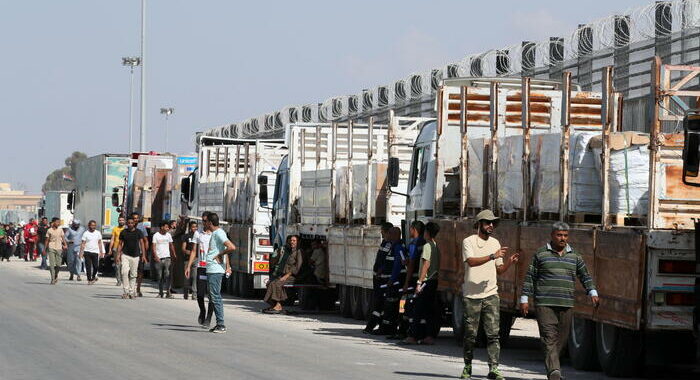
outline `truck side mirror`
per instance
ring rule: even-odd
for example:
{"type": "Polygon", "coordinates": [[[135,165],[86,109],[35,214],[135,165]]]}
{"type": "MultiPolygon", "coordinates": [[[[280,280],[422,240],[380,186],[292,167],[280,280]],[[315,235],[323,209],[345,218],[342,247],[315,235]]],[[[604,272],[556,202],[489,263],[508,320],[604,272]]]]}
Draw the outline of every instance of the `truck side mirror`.
{"type": "Polygon", "coordinates": [[[396,157],[390,157],[389,159],[387,171],[387,179],[389,187],[397,187],[399,183],[399,173],[400,175],[399,159],[396,157]]]}
{"type": "Polygon", "coordinates": [[[111,197],[111,202],[113,207],[118,207],[120,204],[118,189],[119,188],[114,188],[111,197]]]}
{"type": "Polygon", "coordinates": [[[190,178],[189,176],[181,179],[180,187],[181,195],[181,201],[187,203],[189,203],[190,199],[190,178]]]}
{"type": "Polygon", "coordinates": [[[268,178],[265,174],[260,174],[257,179],[257,183],[259,186],[259,199],[260,207],[268,207],[268,190],[267,186],[268,182],[268,178]]]}
{"type": "Polygon", "coordinates": [[[683,183],[687,185],[700,187],[700,182],[692,182],[687,180],[687,178],[695,178],[699,177],[700,167],[700,113],[695,113],[686,116],[684,120],[684,129],[683,166],[683,183]]]}
{"type": "Polygon", "coordinates": [[[67,202],[66,209],[70,211],[72,211],[74,210],[75,190],[72,190],[67,196],[67,202]]]}

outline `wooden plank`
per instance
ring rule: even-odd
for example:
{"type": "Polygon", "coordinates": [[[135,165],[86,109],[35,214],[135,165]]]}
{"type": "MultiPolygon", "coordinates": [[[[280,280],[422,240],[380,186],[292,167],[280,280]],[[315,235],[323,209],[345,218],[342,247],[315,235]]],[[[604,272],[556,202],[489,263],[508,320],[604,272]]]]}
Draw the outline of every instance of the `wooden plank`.
{"type": "Polygon", "coordinates": [[[628,230],[626,231],[596,231],[595,262],[595,280],[601,300],[600,306],[594,312],[593,319],[622,327],[638,330],[640,326],[642,311],[642,296],[644,280],[645,262],[645,242],[643,234],[628,230]]]}

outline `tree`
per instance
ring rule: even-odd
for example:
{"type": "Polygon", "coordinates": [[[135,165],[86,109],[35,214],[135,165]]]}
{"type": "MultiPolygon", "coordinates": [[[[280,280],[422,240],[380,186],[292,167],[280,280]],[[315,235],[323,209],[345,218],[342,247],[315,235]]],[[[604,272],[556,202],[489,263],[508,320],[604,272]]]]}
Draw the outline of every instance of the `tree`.
{"type": "Polygon", "coordinates": [[[45,182],[42,187],[42,192],[46,193],[48,191],[70,191],[76,188],[74,181],[76,174],[77,164],[81,161],[87,158],[86,153],[75,151],[68,157],[64,161],[65,166],[50,173],[46,178],[45,182]]]}

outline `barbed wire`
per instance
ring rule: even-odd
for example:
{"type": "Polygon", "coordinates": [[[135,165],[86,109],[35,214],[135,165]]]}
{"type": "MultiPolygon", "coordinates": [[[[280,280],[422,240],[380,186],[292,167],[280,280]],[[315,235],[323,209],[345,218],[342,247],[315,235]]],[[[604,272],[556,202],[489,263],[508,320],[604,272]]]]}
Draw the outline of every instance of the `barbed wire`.
{"type": "MultiPolygon", "coordinates": [[[[297,121],[308,122],[321,122],[333,120],[351,114],[394,105],[434,93],[443,78],[520,75],[527,71],[559,64],[566,61],[594,55],[600,50],[622,48],[651,39],[668,36],[687,29],[700,27],[700,0],[670,0],[654,2],[640,7],[630,9],[617,15],[611,15],[580,25],[570,33],[540,41],[527,41],[468,55],[458,62],[452,62],[425,72],[416,72],[388,84],[367,89],[356,95],[327,98],[321,105],[289,106],[271,115],[246,120],[238,124],[235,129],[230,128],[228,135],[255,136],[283,128],[285,124],[297,121]]],[[[214,133],[219,135],[223,133],[220,127],[208,130],[205,134],[214,133]]]]}

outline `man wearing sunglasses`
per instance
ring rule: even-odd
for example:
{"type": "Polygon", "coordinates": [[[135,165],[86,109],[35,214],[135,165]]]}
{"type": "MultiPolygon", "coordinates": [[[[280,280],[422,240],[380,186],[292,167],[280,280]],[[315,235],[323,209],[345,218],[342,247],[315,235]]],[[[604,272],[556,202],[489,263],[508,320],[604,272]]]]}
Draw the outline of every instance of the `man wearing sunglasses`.
{"type": "Polygon", "coordinates": [[[501,247],[499,241],[491,236],[499,219],[489,210],[483,210],[475,217],[477,233],[464,239],[462,245],[462,254],[465,267],[463,290],[464,316],[465,333],[464,338],[464,359],[465,365],[461,378],[471,380],[473,352],[480,321],[482,321],[487,341],[487,345],[489,372],[486,378],[500,380],[504,379],[498,367],[500,350],[499,337],[499,314],[500,300],[498,294],[497,275],[506,272],[511,265],[518,261],[519,253],[514,253],[504,260],[509,247],[501,247]]]}

